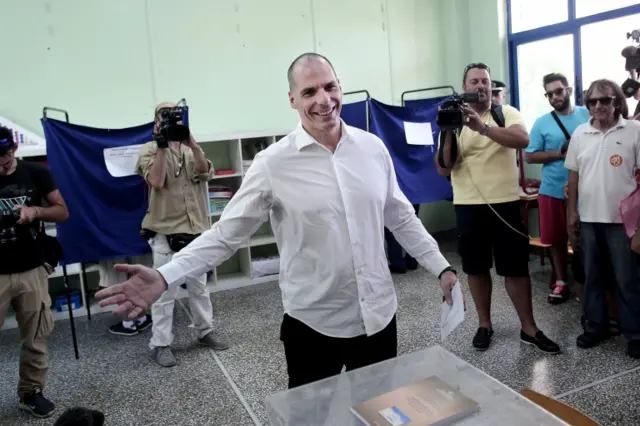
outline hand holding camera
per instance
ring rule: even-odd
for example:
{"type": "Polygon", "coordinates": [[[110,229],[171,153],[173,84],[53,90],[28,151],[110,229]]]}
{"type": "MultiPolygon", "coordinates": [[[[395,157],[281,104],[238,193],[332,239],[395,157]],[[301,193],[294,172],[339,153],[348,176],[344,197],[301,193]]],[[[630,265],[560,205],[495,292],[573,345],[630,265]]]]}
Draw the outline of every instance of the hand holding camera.
{"type": "Polygon", "coordinates": [[[486,125],[478,113],[466,104],[462,104],[460,108],[464,114],[464,124],[472,130],[480,133],[484,131],[486,125]]]}
{"type": "Polygon", "coordinates": [[[192,138],[189,128],[184,124],[184,120],[186,113],[186,105],[180,106],[180,102],[177,106],[161,108],[158,112],[158,118],[157,131],[154,131],[153,138],[159,148],[166,149],[170,141],[175,141],[188,144],[192,138]]]}

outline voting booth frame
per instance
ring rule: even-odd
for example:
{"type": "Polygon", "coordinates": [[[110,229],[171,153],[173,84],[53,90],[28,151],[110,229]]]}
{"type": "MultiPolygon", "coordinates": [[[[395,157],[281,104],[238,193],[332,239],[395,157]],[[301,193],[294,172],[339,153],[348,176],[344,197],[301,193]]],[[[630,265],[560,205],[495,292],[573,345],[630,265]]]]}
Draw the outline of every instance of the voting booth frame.
{"type": "MultiPolygon", "coordinates": [[[[227,187],[233,194],[238,190],[248,167],[256,153],[285,136],[289,130],[259,132],[209,135],[195,135],[206,156],[212,163],[217,174],[208,182],[206,195],[210,206],[210,225],[218,221],[228,200],[222,194],[227,187]]],[[[224,262],[209,274],[208,287],[211,293],[279,280],[277,274],[265,274],[265,268],[260,266],[260,260],[278,257],[278,249],[268,220],[231,258],[224,262]]],[[[69,305],[72,309],[72,317],[81,317],[111,311],[111,307],[101,308],[93,296],[99,288],[100,276],[98,264],[77,263],[64,266],[60,265],[49,277],[49,290],[52,297],[52,314],[54,321],[70,318],[69,305]],[[66,292],[72,294],[68,297],[57,296],[66,292]]],[[[42,146],[35,149],[21,149],[16,152],[17,157],[33,161],[46,161],[46,149],[42,146]]],[[[14,313],[10,311],[4,323],[3,329],[18,328],[14,313]]],[[[55,236],[56,228],[50,223],[44,228],[48,234],[55,236]]],[[[184,298],[188,296],[187,290],[180,288],[177,298],[184,298]]]]}

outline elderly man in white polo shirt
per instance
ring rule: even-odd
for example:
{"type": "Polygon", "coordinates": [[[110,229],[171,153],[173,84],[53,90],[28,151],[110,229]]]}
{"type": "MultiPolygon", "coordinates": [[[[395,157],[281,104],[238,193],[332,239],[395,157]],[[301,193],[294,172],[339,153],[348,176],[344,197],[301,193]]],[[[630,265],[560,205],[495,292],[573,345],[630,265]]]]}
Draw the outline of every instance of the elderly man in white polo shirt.
{"type": "Polygon", "coordinates": [[[628,353],[631,357],[640,358],[640,255],[632,251],[629,238],[625,234],[619,210],[620,202],[636,189],[635,170],[640,167],[640,122],[626,119],[628,115],[628,107],[620,86],[609,80],[598,80],[592,83],[586,94],[586,103],[593,117],[586,123],[578,127],[573,134],[566,157],[565,166],[570,170],[569,179],[568,225],[570,234],[575,235],[580,227],[580,243],[583,253],[586,276],[583,305],[585,318],[584,333],[577,338],[577,346],[589,349],[609,337],[605,287],[608,277],[603,274],[605,258],[609,256],[617,286],[619,321],[621,331],[628,340],[628,353]]]}
{"type": "Polygon", "coordinates": [[[168,289],[183,283],[186,277],[197,277],[226,260],[270,217],[281,257],[280,285],[285,313],[281,331],[291,388],[339,374],[344,366],[350,370],[397,356],[396,308],[397,298],[384,252],[384,227],[388,228],[409,254],[439,279],[446,301],[451,302],[451,288],[457,280],[455,272],[439,251],[437,243],[424,228],[410,203],[399,188],[391,158],[384,144],[378,137],[347,125],[341,120],[342,90],[331,63],[323,56],[308,52],[295,59],[288,70],[290,104],[300,115],[300,124],[293,132],[257,155],[238,191],[225,209],[219,221],[175,256],[171,262],[155,270],[139,265],[119,265],[116,269],[130,272],[131,278],[125,283],[110,287],[97,294],[102,306],[116,304],[115,313],[134,318],[168,289]]]}

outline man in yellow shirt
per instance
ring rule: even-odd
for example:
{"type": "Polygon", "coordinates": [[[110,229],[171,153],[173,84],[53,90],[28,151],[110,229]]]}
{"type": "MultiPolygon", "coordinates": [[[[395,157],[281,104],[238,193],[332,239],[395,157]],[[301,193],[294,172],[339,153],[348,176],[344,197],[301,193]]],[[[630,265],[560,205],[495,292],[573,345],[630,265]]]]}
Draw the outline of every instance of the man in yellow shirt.
{"type": "Polygon", "coordinates": [[[489,69],[484,63],[468,64],[463,73],[463,91],[478,93],[479,103],[461,107],[465,115],[463,130],[455,132],[458,138],[453,138],[453,132],[446,131],[443,144],[443,164],[438,163],[439,153],[435,156],[439,174],[452,177],[458,236],[458,249],[462,259],[463,271],[468,274],[471,293],[479,316],[479,328],[473,340],[474,347],[479,350],[488,350],[493,332],[490,311],[492,285],[490,271],[495,260],[496,274],[505,277],[505,286],[522,324],[520,336],[522,341],[536,346],[544,352],[555,353],[560,351],[559,346],[548,338],[537,327],[532,313],[531,286],[528,266],[529,258],[529,239],[522,220],[519,203],[520,189],[515,150],[527,148],[529,139],[520,111],[508,105],[500,105],[503,117],[500,124],[493,118],[491,97],[492,83],[489,69]],[[450,149],[455,142],[458,150],[450,149]]]}

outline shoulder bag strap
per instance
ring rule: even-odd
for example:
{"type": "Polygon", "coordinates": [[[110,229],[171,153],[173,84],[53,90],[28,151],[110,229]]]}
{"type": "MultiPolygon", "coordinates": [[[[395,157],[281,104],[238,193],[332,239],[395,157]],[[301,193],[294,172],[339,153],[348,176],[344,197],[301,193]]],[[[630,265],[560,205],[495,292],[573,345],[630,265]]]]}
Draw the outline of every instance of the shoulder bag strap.
{"type": "Polygon", "coordinates": [[[551,114],[554,119],[560,128],[564,135],[567,140],[571,140],[571,136],[562,123],[559,118],[556,112],[552,110],[551,114]]]}

